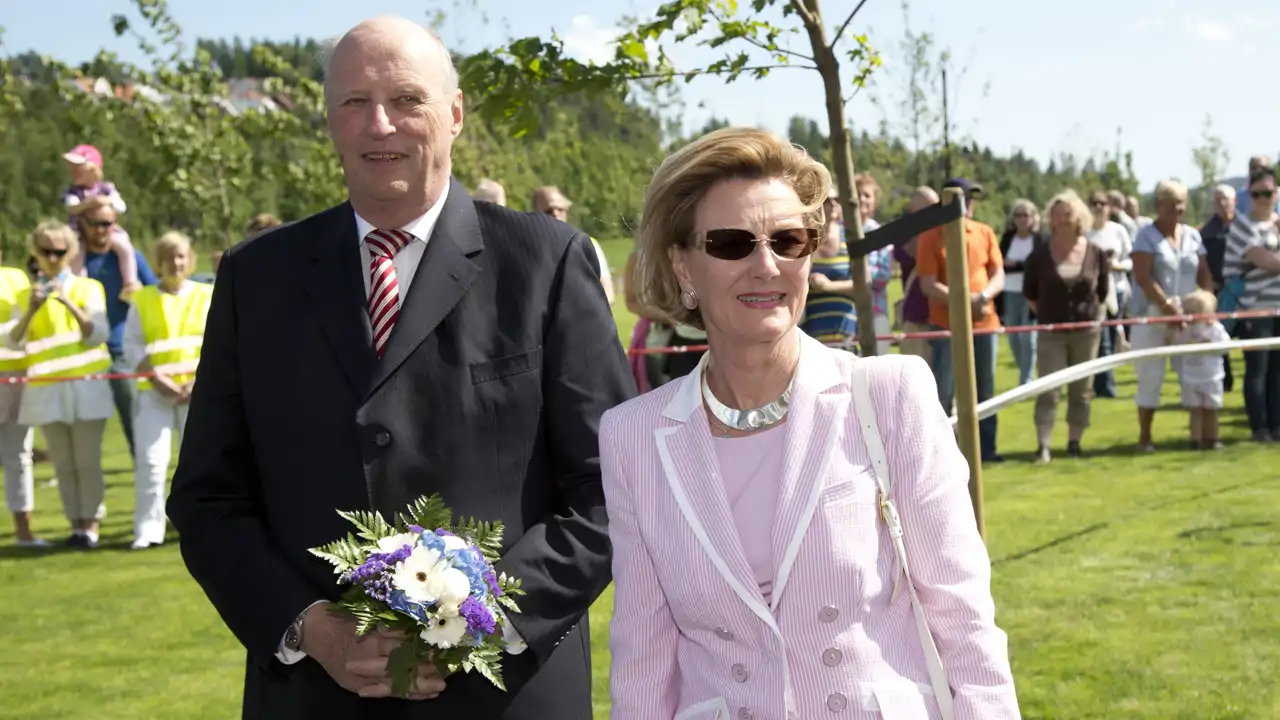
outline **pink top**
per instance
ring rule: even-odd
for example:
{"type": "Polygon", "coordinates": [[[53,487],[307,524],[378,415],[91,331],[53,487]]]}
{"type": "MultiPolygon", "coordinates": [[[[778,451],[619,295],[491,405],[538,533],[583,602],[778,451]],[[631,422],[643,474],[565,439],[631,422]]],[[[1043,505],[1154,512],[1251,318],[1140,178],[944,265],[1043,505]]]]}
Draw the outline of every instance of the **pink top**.
{"type": "Polygon", "coordinates": [[[713,438],[724,490],[745,558],[766,603],[771,601],[773,574],[772,534],[782,476],[784,424],[750,436],[731,438],[713,438]]]}

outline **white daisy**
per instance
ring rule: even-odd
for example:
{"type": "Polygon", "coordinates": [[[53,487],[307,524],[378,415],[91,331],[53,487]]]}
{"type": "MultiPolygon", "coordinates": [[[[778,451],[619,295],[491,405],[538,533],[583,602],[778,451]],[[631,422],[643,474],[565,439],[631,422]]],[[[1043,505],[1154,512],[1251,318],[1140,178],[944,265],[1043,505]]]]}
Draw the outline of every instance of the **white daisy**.
{"type": "Polygon", "coordinates": [[[378,551],[382,553],[391,553],[399,550],[406,545],[412,546],[417,544],[419,539],[419,535],[415,533],[403,533],[379,539],[377,543],[378,551]]]}
{"type": "Polygon", "coordinates": [[[420,637],[430,645],[439,648],[450,648],[456,646],[466,636],[467,622],[463,617],[434,617],[428,619],[427,627],[420,633],[420,637]]]}
{"type": "Polygon", "coordinates": [[[393,585],[404,593],[408,599],[425,604],[434,604],[443,590],[442,575],[444,570],[451,569],[438,551],[420,546],[415,546],[408,558],[396,564],[392,579],[393,585]]]}

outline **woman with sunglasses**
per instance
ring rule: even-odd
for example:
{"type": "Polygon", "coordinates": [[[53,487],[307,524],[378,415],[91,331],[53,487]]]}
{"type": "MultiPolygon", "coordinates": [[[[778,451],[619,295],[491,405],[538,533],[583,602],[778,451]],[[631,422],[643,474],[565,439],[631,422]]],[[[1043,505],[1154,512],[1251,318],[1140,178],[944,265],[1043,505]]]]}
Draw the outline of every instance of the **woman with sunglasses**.
{"type": "Polygon", "coordinates": [[[710,349],[692,374],[604,413],[600,424],[600,461],[610,523],[616,596],[610,634],[612,715],[616,718],[814,718],[848,710],[857,715],[1018,718],[1005,634],[995,626],[988,554],[977,531],[968,495],[966,465],[936,396],[929,367],[917,357],[897,355],[863,358],[823,345],[798,329],[831,183],[827,169],[784,139],[757,129],[728,128],[708,134],[672,154],[657,171],[646,193],[639,234],[639,300],[664,318],[705,328],[710,349]]]}
{"type": "Polygon", "coordinates": [[[101,448],[104,426],[115,408],[107,381],[101,379],[53,380],[108,372],[112,361],[105,345],[108,335],[105,292],[100,282],[73,274],[68,267],[79,249],[75,232],[62,222],[42,222],[30,236],[30,251],[38,265],[38,274],[31,286],[19,292],[2,339],[10,349],[25,349],[29,382],[22,395],[18,423],[39,427],[47,443],[65,513],[73,531],[66,542],[70,547],[93,548],[98,545],[100,521],[105,511],[101,448]]]}
{"type": "MultiPolygon", "coordinates": [[[[1158,317],[1164,315],[1182,315],[1179,298],[1199,288],[1212,291],[1213,283],[1204,245],[1197,229],[1181,222],[1186,212],[1189,197],[1186,186],[1176,180],[1158,182],[1155,193],[1156,220],[1139,231],[1133,245],[1132,255],[1135,289],[1129,300],[1129,317],[1158,317]]],[[[1137,360],[1134,365],[1138,385],[1135,399],[1139,421],[1139,450],[1147,454],[1156,450],[1152,437],[1152,425],[1156,411],[1160,406],[1163,381],[1169,364],[1164,356],[1137,360]]],[[[1132,329],[1132,350],[1140,350],[1170,345],[1178,328],[1168,322],[1135,325],[1132,329]]]]}
{"type": "MultiPolygon", "coordinates": [[[[1223,275],[1229,277],[1228,286],[1238,285],[1238,308],[1252,310],[1280,310],[1280,217],[1276,211],[1277,185],[1275,171],[1264,166],[1251,175],[1248,188],[1250,202],[1248,215],[1237,213],[1228,233],[1223,275]]],[[[1245,404],[1253,439],[1258,442],[1280,442],[1280,350],[1256,350],[1244,354],[1245,370],[1243,389],[1245,404]]],[[[1249,339],[1280,337],[1280,317],[1264,317],[1241,320],[1239,326],[1239,337],[1249,339]]]]}
{"type": "MultiPolygon", "coordinates": [[[[1132,253],[1133,249],[1132,237],[1125,226],[1112,219],[1114,207],[1107,193],[1096,191],[1090,195],[1089,205],[1092,215],[1092,226],[1085,235],[1087,239],[1103,251],[1111,266],[1110,289],[1108,297],[1104,303],[1107,319],[1116,319],[1120,317],[1131,293],[1129,274],[1133,267],[1132,253]]],[[[1097,356],[1103,357],[1111,355],[1125,338],[1123,327],[1113,326],[1102,329],[1097,356]]],[[[1109,370],[1093,376],[1093,396],[1103,398],[1116,398],[1116,386],[1113,372],[1109,370]]]]}
{"type": "MultiPolygon", "coordinates": [[[[1000,243],[1000,249],[1004,260],[1005,278],[1004,292],[995,300],[1003,324],[1007,327],[1025,326],[1033,323],[1033,314],[1023,292],[1026,263],[1033,251],[1048,242],[1048,236],[1040,230],[1040,215],[1035,203],[1027,199],[1018,199],[1012,205],[1000,243]]],[[[1033,332],[1015,332],[1007,335],[1008,342],[1019,370],[1019,385],[1029,382],[1034,374],[1037,354],[1037,334],[1033,332]]]]}

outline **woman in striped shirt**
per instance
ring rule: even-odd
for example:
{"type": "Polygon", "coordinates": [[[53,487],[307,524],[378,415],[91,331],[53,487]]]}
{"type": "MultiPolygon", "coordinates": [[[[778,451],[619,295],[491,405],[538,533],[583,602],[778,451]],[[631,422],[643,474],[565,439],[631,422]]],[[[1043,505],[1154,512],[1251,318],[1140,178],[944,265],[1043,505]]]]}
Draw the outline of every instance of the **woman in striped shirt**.
{"type": "MultiPolygon", "coordinates": [[[[1229,230],[1224,261],[1224,275],[1229,283],[1234,276],[1243,279],[1243,291],[1239,299],[1239,307],[1251,310],[1280,309],[1280,219],[1275,210],[1277,184],[1274,170],[1262,167],[1251,175],[1248,191],[1251,202],[1249,215],[1238,213],[1229,230]]],[[[1280,350],[1258,350],[1245,353],[1244,400],[1254,440],[1260,442],[1280,441],[1280,350]]],[[[1259,317],[1242,321],[1239,335],[1243,338],[1254,339],[1280,336],[1280,317],[1259,317]]]]}
{"type": "Polygon", "coordinates": [[[814,254],[809,283],[809,294],[801,330],[820,341],[829,344],[842,344],[857,336],[857,315],[852,297],[853,285],[840,204],[834,188],[823,205],[826,218],[822,243],[814,254]]]}

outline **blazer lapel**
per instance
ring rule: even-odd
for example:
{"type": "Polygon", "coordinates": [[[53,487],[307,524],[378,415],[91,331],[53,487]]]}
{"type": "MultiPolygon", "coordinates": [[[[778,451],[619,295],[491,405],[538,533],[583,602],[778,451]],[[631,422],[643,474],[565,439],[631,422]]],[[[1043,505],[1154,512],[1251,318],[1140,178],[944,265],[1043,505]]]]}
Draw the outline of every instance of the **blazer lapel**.
{"type": "Polygon", "coordinates": [[[785,431],[784,456],[778,508],[771,537],[775,570],[771,596],[771,610],[778,608],[805,534],[813,517],[829,466],[843,432],[850,401],[847,379],[833,355],[834,351],[803,335],[801,354],[785,431]]]}
{"type": "Polygon", "coordinates": [[[473,200],[462,185],[451,178],[451,186],[440,215],[407,293],[403,299],[399,317],[384,349],[383,357],[376,364],[373,379],[368,388],[369,395],[375,393],[437,327],[462,298],[481,269],[471,258],[483,249],[482,235],[473,200]]]}
{"type": "Polygon", "coordinates": [[[366,296],[364,288],[358,236],[353,209],[345,203],[329,211],[334,215],[332,223],[326,223],[332,230],[312,243],[312,255],[305,275],[304,286],[331,350],[337,358],[357,397],[363,398],[377,359],[372,344],[372,333],[368,317],[366,296]]]}
{"type": "Polygon", "coordinates": [[[707,358],[706,354],[696,370],[680,380],[677,395],[664,411],[665,417],[680,424],[658,428],[654,434],[661,464],[671,491],[681,514],[715,568],[749,609],[780,634],[775,620],[764,600],[744,555],[723,487],[708,420],[702,411],[700,380],[707,358]]]}

